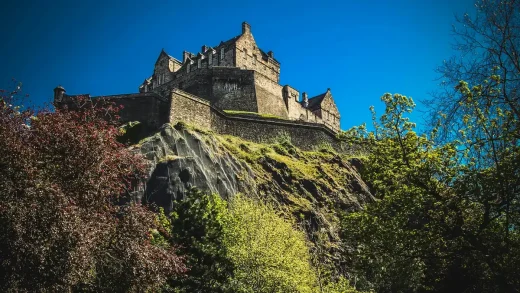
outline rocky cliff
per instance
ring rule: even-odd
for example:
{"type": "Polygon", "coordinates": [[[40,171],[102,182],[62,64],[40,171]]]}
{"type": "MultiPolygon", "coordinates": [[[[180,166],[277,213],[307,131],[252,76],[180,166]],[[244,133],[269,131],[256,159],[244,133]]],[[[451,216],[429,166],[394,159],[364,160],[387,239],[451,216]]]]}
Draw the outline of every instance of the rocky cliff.
{"type": "Polygon", "coordinates": [[[281,137],[276,141],[264,144],[253,143],[230,136],[224,136],[192,128],[180,123],[174,126],[166,124],[157,132],[136,144],[131,148],[142,153],[150,162],[150,177],[139,199],[145,202],[152,202],[169,210],[174,200],[182,199],[191,187],[220,194],[224,199],[240,193],[275,203],[283,214],[294,217],[302,229],[305,229],[311,241],[316,244],[316,248],[332,258],[338,242],[338,210],[357,210],[365,203],[374,199],[358,172],[359,162],[352,154],[338,154],[326,145],[313,151],[302,151],[291,145],[287,138],[281,137]]]}

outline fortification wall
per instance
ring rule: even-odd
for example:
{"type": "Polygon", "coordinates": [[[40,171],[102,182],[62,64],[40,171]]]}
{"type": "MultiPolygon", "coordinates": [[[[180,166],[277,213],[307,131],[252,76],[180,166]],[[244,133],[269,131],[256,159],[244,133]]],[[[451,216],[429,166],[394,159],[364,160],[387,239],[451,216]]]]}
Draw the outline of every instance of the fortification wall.
{"type": "Polygon", "coordinates": [[[174,88],[171,95],[171,104],[170,123],[176,123],[182,121],[208,130],[212,130],[220,134],[227,134],[239,137],[256,142],[262,143],[274,141],[282,135],[288,135],[294,145],[304,150],[311,150],[320,144],[327,143],[339,151],[341,151],[342,147],[335,137],[334,132],[324,126],[309,123],[284,120],[248,117],[243,117],[226,114],[214,107],[208,102],[190,94],[174,88]]]}
{"type": "Polygon", "coordinates": [[[155,95],[146,96],[136,95],[120,95],[122,96],[107,97],[106,99],[124,107],[120,114],[122,122],[138,121],[150,127],[159,127],[167,121],[170,112],[169,107],[169,102],[167,99],[163,99],[155,95]]]}
{"type": "Polygon", "coordinates": [[[258,113],[263,114],[269,114],[277,116],[284,118],[289,118],[288,113],[286,105],[284,101],[282,91],[283,87],[277,83],[271,80],[265,76],[259,73],[255,72],[254,74],[255,80],[255,90],[257,99],[258,109],[258,113]]]}
{"type": "Polygon", "coordinates": [[[188,124],[195,125],[204,129],[211,130],[212,128],[212,120],[211,107],[209,102],[183,91],[174,88],[171,93],[171,104],[169,116],[169,122],[171,123],[184,122],[188,124]]]}
{"type": "Polygon", "coordinates": [[[214,67],[212,70],[212,94],[214,98],[214,105],[219,108],[225,110],[232,110],[254,112],[258,112],[257,99],[255,92],[254,72],[249,70],[241,70],[238,68],[214,67]]]}

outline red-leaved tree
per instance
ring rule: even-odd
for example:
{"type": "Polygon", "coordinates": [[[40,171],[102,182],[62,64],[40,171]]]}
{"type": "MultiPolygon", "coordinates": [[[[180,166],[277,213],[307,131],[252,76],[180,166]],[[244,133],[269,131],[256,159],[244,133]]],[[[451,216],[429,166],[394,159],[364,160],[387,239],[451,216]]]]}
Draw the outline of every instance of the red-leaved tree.
{"type": "Polygon", "coordinates": [[[133,292],[158,289],[168,277],[186,271],[182,259],[176,255],[174,249],[152,245],[150,230],[156,228],[159,224],[154,213],[143,206],[134,203],[123,205],[117,204],[145,174],[145,164],[141,157],[129,151],[115,140],[119,134],[116,122],[117,107],[109,104],[95,106],[87,102],[81,110],[71,111],[58,109],[54,112],[25,110],[18,108],[14,99],[20,90],[18,85],[14,91],[4,91],[0,98],[0,287],[8,291],[23,292],[67,292],[71,291],[116,292],[133,292]]]}

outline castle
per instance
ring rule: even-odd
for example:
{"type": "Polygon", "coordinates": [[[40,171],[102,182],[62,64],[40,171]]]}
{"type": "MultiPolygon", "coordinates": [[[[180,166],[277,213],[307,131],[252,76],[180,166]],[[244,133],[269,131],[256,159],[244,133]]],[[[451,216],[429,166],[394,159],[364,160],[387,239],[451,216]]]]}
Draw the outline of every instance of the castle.
{"type": "MultiPolygon", "coordinates": [[[[340,128],[340,115],[330,90],[311,98],[303,91],[301,99],[299,91],[288,85],[280,86],[280,64],[274,57],[273,51],[265,52],[257,46],[248,23],[243,22],[241,34],[214,47],[202,46],[201,51],[196,54],[184,51],[182,61],[170,56],[163,49],[156,61],[153,74],[139,86],[139,93],[104,97],[121,104],[125,107],[121,114],[122,119],[126,121],[138,120],[152,126],[159,126],[167,122],[182,121],[224,133],[249,132],[236,125],[243,123],[253,123],[253,129],[259,129],[259,122],[264,130],[267,125],[277,125],[283,128],[285,133],[295,133],[294,127],[305,129],[319,129],[329,137],[334,137],[340,128]]],[[[56,107],[70,106],[76,96],[66,95],[63,87],[59,86],[54,91],[54,103],[56,107]]],[[[254,133],[250,138],[256,138],[254,133]]],[[[238,136],[249,136],[242,134],[238,136]]]]}

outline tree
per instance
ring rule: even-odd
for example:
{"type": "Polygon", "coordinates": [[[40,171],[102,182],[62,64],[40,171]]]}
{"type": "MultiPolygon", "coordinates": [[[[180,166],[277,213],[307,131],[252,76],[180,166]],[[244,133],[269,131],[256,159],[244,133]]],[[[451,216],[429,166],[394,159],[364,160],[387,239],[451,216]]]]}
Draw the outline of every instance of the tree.
{"type": "MultiPolygon", "coordinates": [[[[293,223],[281,217],[274,208],[258,201],[239,195],[233,197],[228,203],[216,195],[207,195],[193,190],[185,199],[176,203],[172,217],[173,241],[181,247],[180,252],[186,257],[191,269],[184,278],[176,278],[169,284],[185,292],[316,292],[315,273],[311,266],[309,252],[303,232],[295,229],[293,223]]],[[[330,285],[327,292],[335,292],[335,288],[348,288],[348,284],[340,282],[330,285]]]]}
{"type": "Polygon", "coordinates": [[[230,214],[228,223],[225,230],[223,243],[227,248],[228,255],[235,267],[232,283],[235,292],[314,292],[316,280],[310,264],[310,256],[303,231],[294,230],[292,223],[279,216],[271,206],[237,195],[230,203],[230,214]]]}
{"type": "Polygon", "coordinates": [[[18,85],[14,91],[4,91],[0,101],[0,211],[0,287],[7,291],[26,292],[81,290],[98,292],[141,291],[156,288],[169,276],[181,273],[186,269],[172,247],[165,248],[151,245],[150,229],[158,225],[155,215],[145,207],[137,204],[117,205],[120,200],[127,198],[134,183],[142,179],[144,174],[144,159],[129,151],[115,140],[118,135],[117,120],[107,119],[107,113],[115,117],[117,110],[112,104],[89,105],[76,111],[58,110],[54,113],[45,110],[35,111],[17,106],[16,96],[20,89],[18,85]]]}
{"type": "Polygon", "coordinates": [[[442,81],[441,90],[434,93],[433,98],[424,102],[430,107],[430,123],[433,128],[438,120],[439,112],[447,116],[439,130],[439,139],[452,139],[457,136],[459,127],[463,127],[462,122],[461,103],[464,103],[465,96],[459,95],[455,88],[462,80],[474,85],[479,84],[493,74],[500,76],[501,83],[499,92],[494,97],[503,110],[508,109],[515,115],[517,121],[520,121],[520,99],[518,90],[520,83],[520,0],[478,0],[475,4],[476,9],[474,15],[466,14],[456,18],[456,23],[453,27],[453,33],[455,40],[453,45],[456,55],[445,61],[437,70],[442,81]]]}
{"type": "Polygon", "coordinates": [[[234,267],[227,253],[227,248],[222,241],[228,215],[227,203],[216,194],[208,195],[193,188],[183,200],[174,202],[174,206],[171,215],[172,242],[179,246],[179,253],[186,257],[186,262],[190,269],[186,275],[173,278],[169,283],[170,287],[186,292],[230,292],[229,281],[233,274],[234,267]]]}
{"type": "Polygon", "coordinates": [[[364,141],[369,154],[364,163],[363,178],[372,184],[378,202],[367,205],[364,210],[344,216],[342,234],[358,287],[375,289],[379,292],[518,292],[520,285],[517,278],[520,261],[519,255],[520,241],[518,228],[520,208],[518,170],[520,153],[518,139],[511,130],[516,118],[512,111],[503,109],[498,101],[486,105],[480,104],[501,89],[500,78],[494,74],[489,80],[470,88],[466,82],[460,82],[456,89],[464,102],[459,106],[464,113],[459,136],[462,140],[454,140],[440,144],[436,142],[436,128],[429,136],[416,134],[413,130],[414,125],[404,116],[414,108],[414,102],[405,96],[385,94],[382,98],[386,105],[386,111],[375,125],[375,130],[369,133],[363,128],[357,128],[344,134],[354,141],[364,141]]]}

